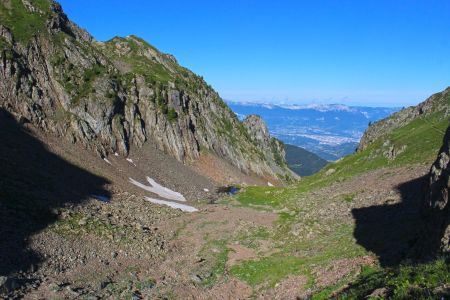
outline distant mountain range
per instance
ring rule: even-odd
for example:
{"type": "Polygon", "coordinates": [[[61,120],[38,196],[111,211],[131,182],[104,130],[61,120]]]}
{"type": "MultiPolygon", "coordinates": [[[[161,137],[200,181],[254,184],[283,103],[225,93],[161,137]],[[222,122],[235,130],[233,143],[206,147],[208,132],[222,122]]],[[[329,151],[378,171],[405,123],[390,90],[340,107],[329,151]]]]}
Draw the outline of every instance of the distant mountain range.
{"type": "Polygon", "coordinates": [[[250,114],[256,114],[261,116],[266,122],[271,134],[286,143],[298,146],[316,154],[328,161],[333,161],[354,152],[365,130],[369,124],[384,118],[401,109],[399,108],[373,107],[348,106],[340,104],[332,104],[326,105],[320,104],[298,105],[269,104],[261,103],[239,102],[227,101],[227,103],[230,107],[237,115],[241,119],[250,114]]]}

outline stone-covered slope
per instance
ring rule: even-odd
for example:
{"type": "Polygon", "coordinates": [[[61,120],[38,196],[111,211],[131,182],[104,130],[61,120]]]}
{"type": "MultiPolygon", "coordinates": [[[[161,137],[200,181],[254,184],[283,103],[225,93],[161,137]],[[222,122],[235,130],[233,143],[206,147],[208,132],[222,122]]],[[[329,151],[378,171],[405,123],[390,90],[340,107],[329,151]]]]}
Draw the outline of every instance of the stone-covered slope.
{"type": "Polygon", "coordinates": [[[217,93],[200,77],[179,65],[173,56],[164,54],[137,37],[115,38],[105,43],[98,42],[70,21],[57,3],[49,0],[1,0],[0,5],[0,106],[13,113],[24,122],[30,122],[69,141],[81,143],[102,156],[117,152],[127,156],[132,145],[139,147],[148,141],[178,160],[185,162],[196,160],[204,150],[223,158],[245,173],[280,178],[292,177],[292,172],[286,167],[283,153],[272,154],[271,149],[262,148],[224,103],[217,93]]]}

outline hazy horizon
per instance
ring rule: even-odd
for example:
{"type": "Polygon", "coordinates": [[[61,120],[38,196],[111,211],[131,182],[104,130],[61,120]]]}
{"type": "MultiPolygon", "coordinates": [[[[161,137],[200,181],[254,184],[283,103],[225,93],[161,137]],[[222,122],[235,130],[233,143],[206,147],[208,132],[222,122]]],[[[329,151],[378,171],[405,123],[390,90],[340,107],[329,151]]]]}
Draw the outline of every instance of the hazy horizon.
{"type": "MultiPolygon", "coordinates": [[[[358,102],[353,103],[349,103],[328,101],[322,101],[324,102],[316,101],[306,101],[308,100],[302,101],[303,100],[295,101],[297,100],[289,101],[284,101],[280,100],[280,101],[275,100],[271,101],[249,100],[243,100],[223,99],[226,103],[230,103],[246,105],[271,105],[283,107],[296,106],[304,106],[304,107],[317,105],[315,106],[339,105],[344,105],[350,107],[360,107],[383,108],[400,108],[408,106],[396,105],[388,105],[390,104],[382,105],[370,105],[370,103],[366,103],[358,104],[358,102]]],[[[417,103],[422,102],[421,100],[417,103]]],[[[415,105],[411,104],[410,106],[415,105]]]]}
{"type": "Polygon", "coordinates": [[[450,43],[447,38],[450,25],[450,2],[444,1],[422,1],[405,3],[388,1],[367,2],[293,1],[203,1],[172,1],[155,3],[136,1],[123,2],[102,0],[94,1],[82,0],[76,1],[60,0],[69,17],[99,40],[104,41],[116,36],[138,35],[162,51],[173,54],[181,64],[201,76],[218,91],[223,98],[241,101],[261,101],[271,103],[340,103],[348,105],[395,107],[414,105],[450,85],[450,43]]]}

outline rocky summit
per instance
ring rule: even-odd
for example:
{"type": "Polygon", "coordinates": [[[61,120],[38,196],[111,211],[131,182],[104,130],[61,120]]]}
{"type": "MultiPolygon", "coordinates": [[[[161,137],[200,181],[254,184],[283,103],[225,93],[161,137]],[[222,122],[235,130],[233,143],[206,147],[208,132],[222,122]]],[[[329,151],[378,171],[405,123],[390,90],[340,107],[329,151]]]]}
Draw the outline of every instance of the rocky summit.
{"type": "Polygon", "coordinates": [[[49,0],[35,1],[6,1],[0,1],[0,106],[11,112],[23,122],[29,122],[72,143],[80,143],[104,157],[116,152],[127,157],[133,146],[140,147],[145,143],[149,143],[182,162],[196,161],[203,153],[210,153],[228,162],[244,173],[278,180],[293,179],[297,176],[286,167],[282,149],[263,148],[224,103],[218,94],[200,77],[178,64],[174,56],[162,53],[137,36],[117,37],[104,43],[96,41],[92,36],[69,20],[58,3],[49,0]]]}

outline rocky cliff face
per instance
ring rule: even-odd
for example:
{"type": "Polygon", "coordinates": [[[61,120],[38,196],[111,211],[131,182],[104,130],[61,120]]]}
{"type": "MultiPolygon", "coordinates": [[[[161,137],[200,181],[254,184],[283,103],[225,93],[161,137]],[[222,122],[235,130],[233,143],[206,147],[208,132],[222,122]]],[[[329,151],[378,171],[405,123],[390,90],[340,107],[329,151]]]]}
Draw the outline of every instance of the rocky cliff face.
{"type": "Polygon", "coordinates": [[[63,12],[60,5],[50,0],[29,1],[25,0],[0,0],[0,106],[13,113],[24,122],[30,122],[41,128],[71,141],[79,143],[103,156],[116,152],[127,155],[132,145],[139,147],[146,143],[150,143],[181,161],[185,162],[197,159],[203,151],[208,151],[228,161],[243,172],[266,176],[282,178],[291,177],[292,173],[286,166],[282,149],[278,147],[279,153],[275,153],[273,148],[264,148],[257,137],[251,136],[255,130],[247,130],[224,103],[217,93],[200,77],[179,65],[174,57],[162,53],[138,37],[115,38],[105,43],[98,42],[70,21],[63,12]]]}
{"type": "MultiPolygon", "coordinates": [[[[260,149],[267,149],[263,152],[265,160],[269,162],[271,168],[275,170],[280,175],[283,171],[283,170],[287,168],[287,164],[285,160],[285,155],[286,155],[283,143],[277,139],[270,136],[269,131],[265,123],[262,118],[256,115],[249,115],[243,122],[244,125],[249,132],[252,140],[260,149]]],[[[292,172],[291,174],[286,174],[286,180],[289,180],[289,178],[296,178],[299,176],[292,172]]]]}
{"type": "MultiPolygon", "coordinates": [[[[358,147],[358,151],[365,150],[371,143],[393,131],[393,130],[404,126],[416,119],[423,116],[426,117],[436,113],[438,118],[448,118],[450,115],[450,88],[447,89],[439,93],[434,94],[423,102],[416,106],[406,108],[390,116],[371,125],[365,132],[358,147]]],[[[391,150],[395,152],[395,149],[391,150]]]]}
{"type": "Polygon", "coordinates": [[[425,220],[426,232],[420,245],[425,254],[437,254],[450,253],[450,205],[449,200],[450,178],[450,125],[445,135],[443,145],[436,160],[432,166],[428,176],[428,182],[425,188],[423,199],[423,209],[425,220]]]}

